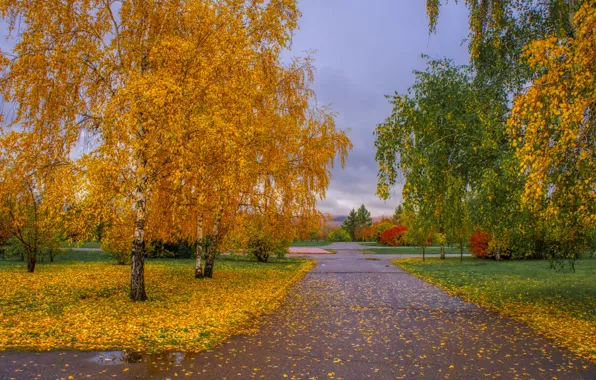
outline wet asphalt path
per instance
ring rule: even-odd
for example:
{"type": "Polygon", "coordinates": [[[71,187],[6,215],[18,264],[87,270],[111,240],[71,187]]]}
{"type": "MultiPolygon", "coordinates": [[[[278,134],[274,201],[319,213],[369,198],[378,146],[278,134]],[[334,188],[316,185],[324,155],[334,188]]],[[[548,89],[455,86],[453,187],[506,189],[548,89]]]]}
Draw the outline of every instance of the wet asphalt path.
{"type": "Polygon", "coordinates": [[[315,378],[322,379],[397,379],[426,378],[479,379],[490,378],[513,379],[596,379],[596,365],[579,359],[565,350],[554,347],[552,341],[541,337],[524,325],[499,316],[450,296],[431,285],[406,273],[389,263],[387,255],[364,255],[349,245],[331,247],[339,254],[315,256],[318,266],[291,289],[278,313],[264,318],[256,335],[234,337],[211,352],[188,356],[174,354],[146,357],[139,363],[120,363],[117,355],[110,365],[102,364],[97,353],[63,352],[35,354],[0,353],[0,377],[21,379],[84,378],[165,378],[253,379],[315,378]]]}

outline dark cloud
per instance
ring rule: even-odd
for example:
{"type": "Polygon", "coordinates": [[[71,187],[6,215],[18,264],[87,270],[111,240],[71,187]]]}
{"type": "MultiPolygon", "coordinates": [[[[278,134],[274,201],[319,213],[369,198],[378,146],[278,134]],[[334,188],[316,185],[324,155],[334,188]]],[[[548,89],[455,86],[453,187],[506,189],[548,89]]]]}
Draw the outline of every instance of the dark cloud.
{"type": "Polygon", "coordinates": [[[327,197],[319,203],[320,210],[337,215],[345,214],[352,208],[364,203],[374,215],[391,214],[401,199],[401,185],[392,190],[392,198],[386,202],[375,197],[377,173],[373,132],[377,124],[383,122],[391,110],[385,95],[406,91],[412,85],[413,79],[412,71],[424,69],[425,62],[419,55],[425,54],[435,58],[448,56],[461,65],[468,61],[467,47],[462,42],[468,35],[466,7],[462,5],[450,4],[443,7],[436,35],[429,35],[425,4],[421,1],[401,0],[303,0],[298,3],[303,14],[299,31],[294,38],[291,55],[303,55],[304,51],[316,50],[316,63],[317,69],[315,87],[318,103],[322,105],[329,105],[338,113],[337,122],[339,128],[351,130],[349,134],[355,149],[350,153],[345,169],[335,168],[327,197]]]}

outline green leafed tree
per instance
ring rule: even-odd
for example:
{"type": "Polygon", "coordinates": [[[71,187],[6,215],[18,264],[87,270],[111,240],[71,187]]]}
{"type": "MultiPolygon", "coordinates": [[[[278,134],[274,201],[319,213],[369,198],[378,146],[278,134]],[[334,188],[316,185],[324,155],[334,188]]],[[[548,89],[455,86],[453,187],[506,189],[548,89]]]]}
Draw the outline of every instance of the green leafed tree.
{"type": "Polygon", "coordinates": [[[408,243],[418,247],[421,249],[422,258],[423,262],[425,259],[426,248],[430,243],[432,236],[432,225],[429,219],[419,213],[411,203],[405,205],[402,215],[402,220],[408,227],[405,238],[408,243]]]}
{"type": "Polygon", "coordinates": [[[427,219],[431,229],[440,239],[442,248],[447,241],[455,239],[450,236],[457,226],[467,220],[467,197],[477,184],[485,165],[491,165],[494,158],[489,155],[500,144],[492,135],[492,126],[496,125],[504,131],[504,126],[500,118],[504,109],[501,100],[493,97],[490,89],[476,83],[471,67],[454,65],[452,61],[446,60],[429,60],[427,69],[422,72],[415,72],[416,82],[406,95],[396,94],[391,100],[393,111],[390,117],[376,128],[377,161],[379,165],[379,181],[376,193],[383,199],[388,198],[390,188],[394,186],[400,174],[405,178],[403,197],[407,206],[415,210],[418,217],[427,219]]]}
{"type": "MultiPolygon", "coordinates": [[[[474,220],[493,236],[491,251],[496,258],[511,252],[520,257],[551,257],[576,258],[583,249],[594,224],[594,171],[593,126],[594,91],[591,70],[594,65],[594,0],[495,0],[477,1],[465,0],[469,12],[471,65],[475,73],[475,82],[492,87],[496,98],[508,98],[514,107],[503,114],[503,119],[487,135],[497,144],[488,157],[492,165],[478,165],[483,171],[472,196],[474,220]],[[508,136],[501,127],[508,117],[508,136]]],[[[431,32],[435,29],[444,0],[426,0],[431,32]]]]}
{"type": "MultiPolygon", "coordinates": [[[[532,71],[521,57],[525,47],[532,41],[552,36],[563,38],[574,36],[578,31],[573,18],[582,5],[593,0],[492,0],[478,1],[466,0],[465,4],[469,10],[469,25],[470,29],[469,48],[471,55],[471,62],[478,76],[491,83],[502,85],[505,92],[520,92],[532,75],[532,71]]],[[[441,7],[448,0],[427,0],[427,11],[430,31],[434,33],[440,14],[441,7]]]]}

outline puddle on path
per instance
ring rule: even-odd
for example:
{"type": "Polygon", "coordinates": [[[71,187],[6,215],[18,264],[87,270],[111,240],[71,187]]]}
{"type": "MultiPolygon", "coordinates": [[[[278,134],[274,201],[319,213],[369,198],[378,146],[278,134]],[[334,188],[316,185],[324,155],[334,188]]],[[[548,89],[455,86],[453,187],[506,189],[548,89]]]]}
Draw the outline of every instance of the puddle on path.
{"type": "Polygon", "coordinates": [[[90,360],[96,364],[105,365],[111,365],[128,364],[141,363],[156,364],[170,366],[176,366],[181,364],[186,359],[190,359],[192,355],[180,352],[170,352],[155,354],[148,354],[130,351],[102,351],[96,353],[90,360]]]}

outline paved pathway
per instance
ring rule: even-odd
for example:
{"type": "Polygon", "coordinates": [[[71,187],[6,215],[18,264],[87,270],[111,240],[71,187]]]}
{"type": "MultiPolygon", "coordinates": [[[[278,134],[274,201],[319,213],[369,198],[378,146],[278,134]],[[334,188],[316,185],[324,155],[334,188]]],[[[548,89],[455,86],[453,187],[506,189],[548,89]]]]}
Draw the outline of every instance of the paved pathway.
{"type": "Polygon", "coordinates": [[[174,354],[139,358],[140,363],[121,363],[121,355],[72,352],[34,354],[0,353],[0,378],[32,379],[38,374],[44,379],[72,376],[77,378],[173,378],[179,376],[214,379],[281,379],[285,378],[352,379],[407,379],[423,377],[433,379],[531,378],[536,379],[596,379],[596,365],[580,360],[564,350],[554,347],[552,341],[541,337],[522,324],[506,319],[450,296],[390,264],[387,255],[364,255],[347,245],[335,255],[315,255],[318,266],[291,290],[278,313],[265,318],[257,334],[250,336],[238,336],[208,353],[187,356],[174,354]],[[105,357],[113,359],[106,365],[105,357]]]}
{"type": "Polygon", "coordinates": [[[289,253],[292,254],[328,254],[332,252],[330,252],[322,248],[316,247],[289,247],[289,253]]]}

